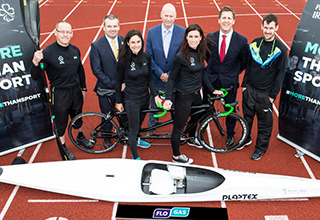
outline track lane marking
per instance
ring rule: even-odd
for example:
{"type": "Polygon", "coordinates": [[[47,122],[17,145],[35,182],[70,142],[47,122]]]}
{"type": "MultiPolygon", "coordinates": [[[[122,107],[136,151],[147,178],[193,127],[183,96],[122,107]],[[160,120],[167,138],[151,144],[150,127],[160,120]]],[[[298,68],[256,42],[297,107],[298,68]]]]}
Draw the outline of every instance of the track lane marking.
{"type": "MultiPolygon", "coordinates": [[[[3,209],[0,214],[0,220],[2,220],[6,214],[10,207],[20,187],[19,186],[15,186],[6,203],[3,209]]],[[[30,159],[28,163],[29,164],[33,163],[34,160],[40,149],[42,145],[42,143],[38,144],[30,159]]]]}
{"type": "MultiPolygon", "coordinates": [[[[84,0],[81,0],[69,13],[63,20],[64,21],[76,10],[83,1],[84,0]]],[[[55,30],[54,28],[53,30],[45,40],[40,44],[40,49],[45,43],[46,42],[47,42],[50,37],[54,34],[55,30]]]]}
{"type": "MultiPolygon", "coordinates": [[[[91,45],[90,45],[85,55],[82,60],[82,64],[84,64],[90,53],[91,47],[91,45]]],[[[97,41],[98,36],[99,36],[101,31],[103,28],[103,21],[102,24],[101,24],[97,33],[92,41],[93,43],[96,39],[97,41]]],[[[117,0],[115,0],[111,6],[107,14],[108,15],[109,15],[115,6],[115,5],[117,2],[117,0]]]]}
{"type": "Polygon", "coordinates": [[[100,200],[90,200],[82,199],[78,200],[70,199],[30,199],[29,198],[28,203],[83,203],[81,202],[86,203],[100,202],[98,201],[100,200]]]}
{"type": "Polygon", "coordinates": [[[274,0],[284,8],[291,14],[295,17],[300,21],[300,18],[285,6],[280,2],[278,0],[274,0]]]}

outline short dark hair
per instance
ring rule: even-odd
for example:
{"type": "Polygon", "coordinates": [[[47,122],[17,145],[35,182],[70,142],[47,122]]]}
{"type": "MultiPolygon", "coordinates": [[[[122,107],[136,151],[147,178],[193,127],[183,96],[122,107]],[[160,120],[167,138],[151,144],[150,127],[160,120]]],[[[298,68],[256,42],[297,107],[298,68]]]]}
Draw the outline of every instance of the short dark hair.
{"type": "Polygon", "coordinates": [[[105,21],[106,19],[113,20],[118,20],[118,24],[120,24],[120,22],[117,16],[112,14],[108,14],[110,15],[106,15],[103,20],[103,27],[105,25],[105,21]]]}
{"type": "Polygon", "coordinates": [[[276,15],[272,14],[269,14],[265,16],[262,21],[262,24],[264,24],[265,20],[267,24],[270,24],[271,22],[275,22],[276,26],[278,26],[278,17],[276,15]]]}
{"type": "Polygon", "coordinates": [[[233,19],[237,18],[236,17],[236,16],[235,12],[233,8],[229,6],[224,6],[224,8],[223,6],[219,12],[218,18],[220,19],[221,18],[221,14],[225,11],[231,11],[233,15],[233,19]]]}

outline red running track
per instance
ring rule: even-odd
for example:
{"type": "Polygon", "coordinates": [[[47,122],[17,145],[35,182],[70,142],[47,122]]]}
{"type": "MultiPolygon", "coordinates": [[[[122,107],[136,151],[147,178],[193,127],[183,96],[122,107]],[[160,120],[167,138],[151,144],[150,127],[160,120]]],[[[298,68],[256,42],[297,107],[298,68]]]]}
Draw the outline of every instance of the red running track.
{"type": "MultiPolygon", "coordinates": [[[[200,0],[196,1],[186,0],[167,1],[151,0],[120,0],[116,1],[96,0],[44,0],[40,2],[41,26],[41,44],[43,48],[56,40],[52,32],[57,21],[65,19],[73,25],[74,35],[72,42],[80,48],[86,73],[88,89],[88,96],[84,106],[84,111],[99,111],[97,97],[92,90],[95,84],[95,78],[91,72],[88,56],[91,42],[102,35],[101,26],[103,17],[109,13],[115,14],[119,17],[121,24],[120,34],[125,35],[127,31],[134,28],[142,31],[145,36],[149,28],[161,23],[160,16],[160,10],[164,3],[171,2],[177,7],[177,18],[176,23],[185,27],[192,23],[198,23],[208,33],[218,30],[217,16],[220,8],[226,5],[232,6],[237,14],[236,22],[234,29],[247,37],[249,42],[262,34],[260,27],[261,23],[261,17],[269,13],[275,13],[279,18],[279,25],[278,36],[290,48],[298,22],[306,2],[305,0],[271,0],[267,1],[251,0],[200,0]]],[[[1,195],[0,204],[0,220],[31,219],[113,219],[118,206],[118,203],[91,200],[29,189],[0,183],[0,191],[1,195]]],[[[295,158],[296,150],[283,142],[277,139],[278,129],[277,111],[274,111],[274,127],[269,149],[260,161],[252,161],[249,157],[254,150],[254,144],[241,150],[223,154],[214,154],[205,150],[183,145],[181,151],[194,159],[194,164],[210,166],[234,170],[285,175],[320,179],[320,163],[307,156],[295,158]]],[[[254,202],[207,202],[172,204],[164,204],[176,206],[226,207],[230,220],[253,220],[262,219],[269,220],[273,219],[284,220],[319,220],[320,197],[312,199],[302,199],[254,202]]],[[[61,160],[54,140],[25,149],[22,156],[27,162],[31,163],[61,160]]],[[[161,142],[154,141],[150,149],[139,149],[140,156],[144,159],[171,160],[171,148],[167,139],[161,142]],[[160,143],[168,145],[155,145],[160,143]]],[[[94,155],[83,152],[73,146],[68,139],[67,144],[77,159],[102,158],[131,158],[130,152],[125,146],[119,146],[111,152],[106,154],[94,155]]],[[[17,155],[17,151],[1,157],[0,165],[9,165],[17,155]]],[[[253,130],[253,141],[256,137],[256,124],[253,130]]],[[[275,109],[279,108],[278,99],[275,104],[275,109]]],[[[241,100],[241,95],[239,91],[239,100],[241,100]]],[[[205,219],[214,219],[209,217],[205,219]]]]}

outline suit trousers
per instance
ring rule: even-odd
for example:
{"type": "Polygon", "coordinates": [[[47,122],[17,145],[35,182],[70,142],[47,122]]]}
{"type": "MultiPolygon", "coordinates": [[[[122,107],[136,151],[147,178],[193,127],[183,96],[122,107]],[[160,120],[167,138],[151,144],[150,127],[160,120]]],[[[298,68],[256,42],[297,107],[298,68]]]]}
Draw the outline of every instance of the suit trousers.
{"type": "MultiPolygon", "coordinates": [[[[236,120],[229,117],[226,118],[227,135],[231,137],[235,134],[235,133],[234,129],[236,124],[236,120]]],[[[225,102],[228,103],[232,103],[236,101],[237,91],[235,88],[234,90],[230,91],[226,97],[224,97],[225,102]]],[[[209,93],[212,97],[212,95],[208,89],[204,85],[203,94],[203,103],[205,104],[209,103],[208,102],[207,98],[209,93]]],[[[222,87],[221,81],[219,80],[217,80],[213,82],[212,85],[215,89],[220,90],[222,87]]],[[[230,109],[228,108],[224,108],[225,111],[227,111],[230,109]]],[[[236,108],[232,111],[236,113],[236,108]]]]}
{"type": "Polygon", "coordinates": [[[246,90],[243,93],[243,99],[242,101],[244,117],[247,122],[249,126],[249,138],[251,138],[251,134],[254,117],[256,114],[258,122],[258,131],[256,144],[255,149],[265,153],[268,148],[269,143],[272,131],[273,123],[273,119],[272,104],[269,99],[269,91],[261,91],[253,88],[248,85],[246,90]]]}

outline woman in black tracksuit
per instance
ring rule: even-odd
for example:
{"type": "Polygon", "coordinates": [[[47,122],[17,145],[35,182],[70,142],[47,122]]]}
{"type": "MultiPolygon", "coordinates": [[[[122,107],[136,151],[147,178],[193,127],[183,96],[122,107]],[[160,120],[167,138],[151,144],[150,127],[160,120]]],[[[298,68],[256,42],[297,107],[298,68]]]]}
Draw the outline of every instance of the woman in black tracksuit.
{"type": "Polygon", "coordinates": [[[137,150],[137,139],[138,131],[146,114],[140,114],[141,110],[149,109],[149,88],[155,99],[156,104],[162,101],[157,94],[156,88],[152,77],[151,66],[151,57],[142,51],[143,47],[143,39],[141,33],[137,30],[130,30],[127,34],[124,40],[124,44],[120,51],[118,64],[117,65],[116,97],[116,107],[121,113],[124,109],[121,100],[121,93],[123,81],[125,85],[124,91],[125,97],[125,106],[127,114],[129,130],[129,144],[133,159],[140,159],[137,150]]]}
{"type": "MultiPolygon", "coordinates": [[[[207,51],[207,44],[202,30],[200,26],[196,24],[192,24],[186,29],[185,34],[180,51],[175,57],[167,85],[167,89],[166,100],[163,107],[168,110],[171,108],[172,102],[171,100],[172,96],[172,90],[177,76],[180,77],[176,90],[177,91],[175,99],[175,112],[174,125],[171,137],[171,141],[173,152],[173,156],[172,158],[173,162],[192,163],[193,160],[180,153],[179,146],[180,148],[180,140],[181,134],[191,112],[191,106],[201,105],[202,103],[200,92],[203,81],[213,94],[223,94],[223,92],[219,90],[214,90],[207,77],[204,71],[205,64],[204,63],[207,51]]],[[[190,131],[190,136],[194,135],[195,128],[192,135],[190,131]]],[[[191,120],[195,120],[195,118],[191,118],[191,120]]]]}

